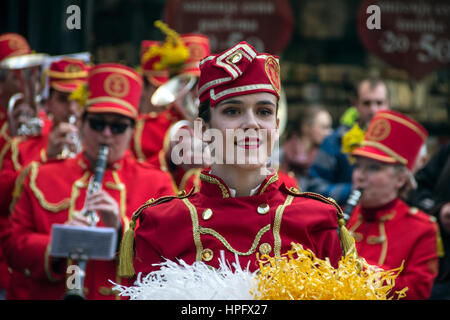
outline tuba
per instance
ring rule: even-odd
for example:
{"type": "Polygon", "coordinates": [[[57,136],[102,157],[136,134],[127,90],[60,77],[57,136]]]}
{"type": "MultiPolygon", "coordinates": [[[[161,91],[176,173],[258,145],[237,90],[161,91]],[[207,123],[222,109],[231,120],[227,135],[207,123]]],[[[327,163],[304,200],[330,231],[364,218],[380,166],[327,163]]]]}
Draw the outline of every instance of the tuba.
{"type": "Polygon", "coordinates": [[[181,74],[174,77],[167,82],[156,89],[151,98],[151,103],[157,107],[164,107],[173,104],[176,109],[185,119],[193,121],[197,115],[198,111],[199,101],[198,97],[191,94],[192,89],[197,85],[197,78],[194,76],[186,74],[181,74]]]}
{"type": "MultiPolygon", "coordinates": [[[[183,119],[176,122],[170,127],[169,132],[170,142],[174,141],[174,138],[181,129],[185,128],[193,134],[194,122],[198,114],[199,100],[196,90],[194,90],[198,81],[197,77],[187,74],[180,74],[170,79],[167,83],[165,83],[156,89],[151,98],[151,103],[156,107],[165,107],[171,104],[176,109],[183,119]]],[[[170,156],[169,151],[172,147],[169,142],[169,145],[165,145],[165,149],[169,153],[165,156],[170,156]]]]}
{"type": "Polygon", "coordinates": [[[21,92],[12,95],[8,102],[8,108],[7,113],[12,135],[26,135],[28,136],[39,135],[42,129],[43,122],[38,116],[38,107],[41,102],[43,86],[41,84],[41,77],[44,65],[48,55],[44,54],[28,54],[24,55],[16,56],[4,59],[0,64],[1,68],[15,72],[20,84],[21,92]],[[13,116],[15,108],[23,104],[25,104],[33,110],[33,116],[24,123],[20,124],[17,124],[13,116]]]}

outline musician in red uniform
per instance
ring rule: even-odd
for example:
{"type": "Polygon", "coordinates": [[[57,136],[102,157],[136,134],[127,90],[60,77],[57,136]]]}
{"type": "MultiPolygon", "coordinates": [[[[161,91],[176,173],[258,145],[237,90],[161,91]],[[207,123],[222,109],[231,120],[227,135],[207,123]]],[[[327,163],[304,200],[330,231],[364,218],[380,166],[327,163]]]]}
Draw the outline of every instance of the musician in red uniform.
{"type": "MultiPolygon", "coordinates": [[[[155,112],[155,107],[149,112],[151,96],[156,89],[167,81],[169,76],[168,72],[165,74],[160,71],[154,70],[159,57],[148,59],[148,52],[155,46],[160,46],[161,44],[155,41],[145,41],[142,43],[141,56],[141,67],[144,75],[148,80],[150,88],[142,95],[145,101],[141,101],[141,105],[144,113],[137,122],[135,135],[132,141],[132,150],[136,157],[141,161],[145,161],[157,166],[162,170],[170,172],[177,188],[193,186],[197,186],[198,177],[197,170],[189,170],[196,168],[178,166],[173,164],[170,159],[171,141],[171,134],[175,134],[172,129],[174,124],[181,120],[193,121],[186,114],[185,107],[185,99],[189,99],[193,103],[197,98],[195,87],[185,95],[164,108],[159,112],[155,112]]],[[[181,43],[189,50],[189,56],[180,69],[175,72],[175,76],[192,76],[195,80],[200,76],[199,61],[210,53],[209,40],[206,36],[199,34],[185,34],[180,36],[181,43]]]]}
{"type": "Polygon", "coordinates": [[[159,86],[167,82],[169,78],[169,70],[165,69],[161,70],[156,70],[155,64],[161,57],[149,57],[148,52],[154,48],[162,45],[160,41],[145,40],[141,42],[140,65],[144,83],[139,108],[139,116],[136,122],[135,134],[131,142],[131,149],[136,158],[142,162],[147,162],[160,168],[159,152],[162,148],[165,133],[165,129],[169,127],[173,119],[170,117],[163,117],[157,115],[164,110],[164,107],[156,107],[152,105],[151,98],[153,94],[159,86]]]}
{"type": "MultiPolygon", "coordinates": [[[[4,238],[3,245],[8,263],[12,268],[25,274],[30,278],[29,299],[61,299],[65,293],[67,260],[49,257],[50,232],[53,224],[87,225],[88,221],[83,214],[87,209],[97,211],[100,218],[98,226],[115,227],[120,236],[127,226],[132,213],[146,200],[174,193],[170,177],[165,173],[148,165],[137,162],[129,151],[129,143],[133,135],[134,124],[138,114],[138,107],[142,84],[142,77],[132,69],[118,64],[100,64],[91,69],[88,77],[89,97],[81,120],[80,131],[84,150],[74,158],[62,160],[53,160],[43,164],[34,161],[23,173],[19,179],[23,183],[15,186],[20,187],[19,196],[14,199],[14,206],[10,218],[10,227],[4,238]],[[94,170],[99,149],[102,144],[108,146],[109,152],[101,190],[87,197],[87,189],[94,170]]],[[[87,299],[113,299],[117,298],[111,288],[110,280],[122,282],[116,273],[116,261],[92,261],[88,261],[84,286],[87,299]]]]}
{"type": "Polygon", "coordinates": [[[78,134],[78,128],[76,124],[81,115],[81,108],[75,100],[69,99],[70,94],[86,82],[89,67],[81,60],[69,58],[65,58],[52,63],[47,71],[49,82],[50,91],[46,106],[49,119],[39,135],[25,138],[21,137],[14,138],[11,143],[11,160],[15,170],[19,171],[33,161],[45,161],[49,159],[57,158],[62,156],[61,152],[66,147],[73,152],[78,151],[72,136],[78,134]],[[72,117],[74,123],[70,123],[72,117]]]}
{"type": "Polygon", "coordinates": [[[165,197],[145,203],[132,217],[131,230],[138,224],[135,235],[134,270],[132,262],[132,231],[128,231],[121,248],[120,273],[130,276],[139,272],[147,273],[159,268],[151,264],[162,262],[164,258],[172,260],[182,259],[191,265],[194,261],[202,261],[216,268],[222,249],[228,261],[233,262],[237,253],[242,266],[249,266],[251,271],[258,268],[256,253],[279,256],[291,248],[291,242],[301,243],[304,247],[312,249],[319,258],[328,258],[335,267],[343,252],[338,232],[338,216],[343,217],[338,205],[331,200],[316,194],[304,193],[281,184],[275,168],[272,172],[264,170],[278,135],[277,107],[279,98],[280,83],[278,58],[269,54],[260,54],[246,42],[241,42],[225,52],[207,57],[200,64],[201,73],[199,81],[200,104],[199,115],[206,129],[213,130],[218,134],[215,140],[221,140],[226,148],[216,151],[210,170],[203,171],[200,176],[201,182],[200,191],[192,194],[180,193],[175,197],[165,197]],[[226,141],[225,137],[230,132],[235,133],[240,130],[250,134],[243,138],[226,141]],[[243,157],[234,161],[226,161],[226,157],[231,154],[238,155],[238,151],[243,157]],[[249,150],[262,149],[260,157],[256,157],[249,150]]]}
{"type": "MultiPolygon", "coordinates": [[[[83,61],[69,58],[66,58],[53,62],[46,72],[48,77],[50,90],[49,97],[46,102],[47,114],[39,119],[43,121],[42,128],[38,135],[13,137],[7,145],[7,150],[0,154],[0,202],[1,214],[3,221],[8,216],[15,182],[21,171],[33,161],[45,162],[49,159],[68,156],[63,154],[63,150],[76,153],[76,140],[69,137],[78,135],[78,127],[75,123],[81,114],[80,107],[76,101],[69,100],[69,95],[81,85],[86,82],[88,67],[83,61]],[[69,119],[72,115],[75,121],[69,124],[69,119]]],[[[28,281],[21,272],[12,272],[11,277],[15,284],[8,290],[7,299],[25,299],[28,286],[28,281]]],[[[4,228],[8,228],[7,222],[4,228]]]]}
{"type": "MultiPolygon", "coordinates": [[[[14,75],[15,73],[0,67],[0,150],[2,150],[6,142],[8,142],[11,138],[11,134],[9,130],[7,110],[9,100],[12,95],[21,91],[20,84],[14,75]]],[[[18,34],[14,33],[7,33],[0,35],[0,62],[7,58],[32,53],[29,45],[25,38],[18,34]]]]}
{"type": "MultiPolygon", "coordinates": [[[[10,147],[10,142],[13,135],[8,117],[8,102],[13,95],[21,91],[20,84],[13,71],[0,67],[0,171],[2,167],[3,160],[10,147]]],[[[30,47],[26,39],[18,33],[5,33],[0,36],[0,62],[7,58],[31,53],[30,47]]],[[[9,280],[9,272],[3,256],[2,250],[0,247],[0,299],[4,297],[9,280]]],[[[29,111],[25,108],[17,108],[17,112],[15,112],[16,123],[21,123],[29,118],[27,115],[29,111]]],[[[0,214],[0,230],[7,227],[7,220],[0,214]]],[[[5,193],[0,191],[0,203],[11,198],[5,193]]],[[[0,185],[4,185],[6,181],[11,181],[8,176],[4,179],[0,179],[0,185]]],[[[6,207],[0,204],[0,209],[6,207]]]]}
{"type": "Polygon", "coordinates": [[[396,280],[396,285],[392,292],[408,287],[405,299],[425,299],[429,298],[432,286],[438,270],[437,231],[437,225],[434,218],[413,207],[409,207],[399,196],[400,192],[407,184],[419,152],[427,137],[427,132],[419,123],[402,114],[392,111],[378,111],[371,121],[361,146],[352,153],[355,158],[355,167],[353,173],[353,184],[355,188],[363,190],[359,203],[354,209],[348,223],[349,229],[354,235],[358,254],[367,260],[368,264],[376,265],[384,269],[398,268],[403,264],[404,269],[396,280]]]}

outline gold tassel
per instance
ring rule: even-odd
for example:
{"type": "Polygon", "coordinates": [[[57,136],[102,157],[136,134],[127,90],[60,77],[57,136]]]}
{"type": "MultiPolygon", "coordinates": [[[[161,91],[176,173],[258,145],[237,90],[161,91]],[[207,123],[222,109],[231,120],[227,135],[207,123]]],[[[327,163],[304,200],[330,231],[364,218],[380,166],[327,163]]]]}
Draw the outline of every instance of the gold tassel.
{"type": "Polygon", "coordinates": [[[156,200],[152,198],[147,201],[140,207],[137,210],[132,216],[129,226],[123,236],[120,247],[119,258],[118,275],[122,277],[133,277],[136,273],[133,265],[134,257],[134,239],[135,235],[136,221],[139,217],[143,210],[151,206],[171,200],[175,198],[183,198],[188,197],[193,193],[194,187],[187,195],[185,191],[180,191],[177,196],[164,196],[156,200]]]}
{"type": "Polygon", "coordinates": [[[348,230],[345,225],[345,221],[342,217],[338,219],[339,231],[339,235],[344,253],[344,256],[353,255],[357,255],[357,253],[354,239],[348,230]]]}
{"type": "Polygon", "coordinates": [[[129,227],[126,232],[125,232],[121,242],[119,257],[119,263],[118,272],[119,276],[126,277],[131,277],[135,275],[135,272],[133,264],[134,254],[134,230],[136,226],[136,222],[133,218],[130,222],[129,227]]]}

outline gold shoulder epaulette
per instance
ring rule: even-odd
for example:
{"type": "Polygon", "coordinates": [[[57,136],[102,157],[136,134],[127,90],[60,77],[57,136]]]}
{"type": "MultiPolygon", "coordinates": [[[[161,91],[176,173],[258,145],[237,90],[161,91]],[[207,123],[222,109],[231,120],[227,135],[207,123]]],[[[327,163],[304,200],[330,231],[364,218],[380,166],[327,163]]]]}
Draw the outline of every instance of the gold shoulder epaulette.
{"type": "Polygon", "coordinates": [[[294,187],[286,187],[283,191],[294,196],[300,197],[304,197],[314,199],[329,204],[333,206],[337,209],[338,217],[340,218],[344,218],[343,211],[341,207],[337,203],[334,199],[326,197],[317,193],[309,192],[302,192],[296,188],[294,187]]]}
{"type": "Polygon", "coordinates": [[[300,192],[297,188],[293,187],[288,188],[284,187],[283,191],[291,195],[298,197],[304,197],[317,200],[331,205],[335,207],[337,211],[339,231],[339,235],[344,255],[354,254],[357,255],[355,243],[354,239],[349,232],[345,226],[346,222],[345,221],[343,212],[341,207],[337,203],[334,199],[325,197],[325,196],[316,193],[310,192],[300,192]]]}
{"type": "Polygon", "coordinates": [[[440,233],[440,229],[439,225],[435,216],[426,214],[427,213],[420,214],[416,214],[420,212],[420,210],[416,207],[410,207],[408,211],[409,214],[423,221],[430,222],[433,224],[436,231],[436,242],[437,254],[439,258],[441,258],[445,255],[445,251],[442,238],[440,233]]]}
{"type": "Polygon", "coordinates": [[[125,277],[130,277],[134,275],[135,271],[133,266],[134,250],[133,246],[134,244],[134,230],[136,226],[136,221],[139,217],[143,210],[150,207],[176,199],[181,199],[186,198],[192,195],[194,191],[193,187],[188,194],[184,190],[173,196],[164,196],[157,199],[156,200],[152,198],[147,201],[136,210],[133,214],[128,228],[124,234],[121,243],[119,256],[119,260],[118,275],[125,277]]]}
{"type": "Polygon", "coordinates": [[[424,212],[419,209],[420,208],[414,207],[410,207],[408,210],[408,214],[422,221],[429,223],[429,222],[434,223],[437,221],[435,217],[424,212]]]}
{"type": "Polygon", "coordinates": [[[148,200],[135,211],[132,216],[131,220],[135,222],[143,210],[149,207],[156,206],[156,205],[170,201],[174,199],[182,199],[190,196],[193,194],[194,188],[192,188],[188,194],[187,192],[183,190],[178,192],[177,195],[169,196],[163,196],[157,199],[151,198],[148,200]]]}

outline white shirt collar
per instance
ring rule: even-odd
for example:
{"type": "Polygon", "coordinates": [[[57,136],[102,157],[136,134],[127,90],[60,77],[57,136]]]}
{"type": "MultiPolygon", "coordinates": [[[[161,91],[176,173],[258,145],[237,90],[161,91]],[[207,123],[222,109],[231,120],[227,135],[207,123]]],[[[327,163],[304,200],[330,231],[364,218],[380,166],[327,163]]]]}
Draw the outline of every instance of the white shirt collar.
{"type": "MultiPolygon", "coordinates": [[[[261,185],[260,183],[259,185],[255,187],[256,188],[250,190],[250,192],[249,196],[252,196],[256,194],[259,189],[261,185]]],[[[231,188],[229,188],[230,192],[230,196],[234,198],[235,196],[236,198],[236,190],[231,188]]]]}

